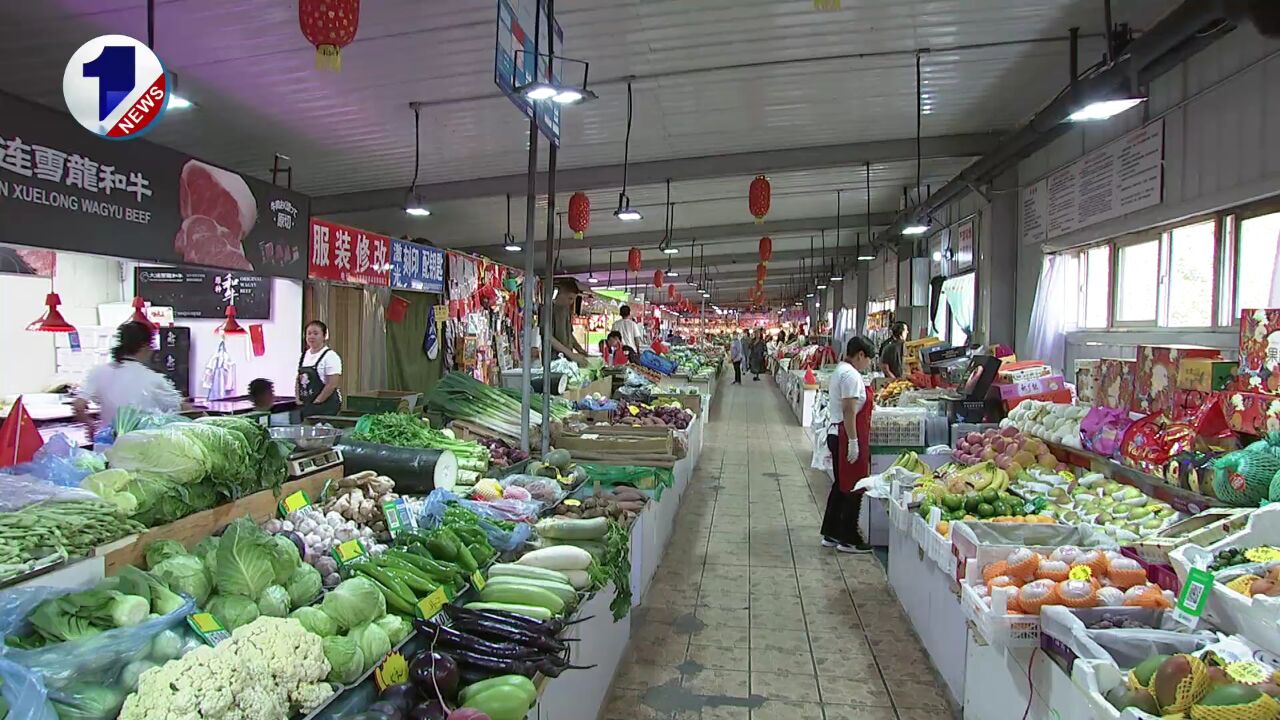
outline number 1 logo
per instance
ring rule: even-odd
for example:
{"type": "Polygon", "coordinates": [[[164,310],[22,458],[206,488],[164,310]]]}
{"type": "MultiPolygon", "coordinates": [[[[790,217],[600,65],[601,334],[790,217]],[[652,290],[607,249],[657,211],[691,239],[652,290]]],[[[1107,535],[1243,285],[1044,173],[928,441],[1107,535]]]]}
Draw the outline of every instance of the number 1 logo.
{"type": "Polygon", "coordinates": [[[131,37],[120,35],[104,35],[86,42],[72,55],[64,71],[63,84],[64,99],[71,114],[83,127],[104,138],[118,140],[140,137],[148,131],[164,113],[169,99],[165,70],[159,59],[146,45],[131,37]]]}

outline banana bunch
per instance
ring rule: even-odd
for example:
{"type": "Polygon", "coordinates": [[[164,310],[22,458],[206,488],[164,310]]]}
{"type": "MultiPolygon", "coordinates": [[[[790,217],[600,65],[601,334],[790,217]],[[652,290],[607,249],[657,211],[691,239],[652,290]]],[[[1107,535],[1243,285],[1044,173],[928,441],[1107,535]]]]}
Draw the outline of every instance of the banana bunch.
{"type": "Polygon", "coordinates": [[[983,461],[967,467],[948,476],[948,486],[958,486],[962,484],[966,489],[978,491],[989,489],[1000,491],[1007,489],[1010,481],[1008,473],[991,461],[983,461]]]}
{"type": "Polygon", "coordinates": [[[890,466],[895,467],[901,467],[913,473],[921,475],[932,475],[932,471],[930,467],[921,460],[916,452],[912,451],[903,451],[890,466]]]}

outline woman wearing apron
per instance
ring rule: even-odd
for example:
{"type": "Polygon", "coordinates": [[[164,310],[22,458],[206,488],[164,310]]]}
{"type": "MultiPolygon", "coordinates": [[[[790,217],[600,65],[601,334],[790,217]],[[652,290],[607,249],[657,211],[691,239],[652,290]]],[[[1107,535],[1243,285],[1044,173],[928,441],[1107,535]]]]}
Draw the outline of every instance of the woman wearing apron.
{"type": "Polygon", "coordinates": [[[834,480],[821,527],[823,547],[836,547],[839,552],[866,553],[872,549],[861,536],[857,526],[863,491],[853,491],[856,483],[869,475],[870,461],[869,439],[873,401],[866,388],[862,373],[868,372],[876,355],[873,343],[868,338],[857,336],[848,341],[843,358],[832,375],[829,388],[829,415],[831,422],[826,441],[831,454],[834,480]]]}
{"type": "Polygon", "coordinates": [[[315,415],[337,415],[342,406],[341,392],[338,388],[342,373],[342,361],[338,354],[327,347],[327,327],[322,321],[311,321],[305,328],[306,347],[299,361],[296,390],[301,417],[306,418],[315,415]]]}

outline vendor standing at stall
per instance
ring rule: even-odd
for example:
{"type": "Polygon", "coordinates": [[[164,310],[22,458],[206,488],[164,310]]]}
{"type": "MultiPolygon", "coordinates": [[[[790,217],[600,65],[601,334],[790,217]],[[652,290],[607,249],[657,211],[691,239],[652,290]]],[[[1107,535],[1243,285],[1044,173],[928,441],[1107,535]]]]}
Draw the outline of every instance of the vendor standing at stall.
{"type": "Polygon", "coordinates": [[[297,372],[296,391],[302,418],[318,415],[337,415],[342,407],[342,395],[338,387],[342,377],[342,361],[339,355],[327,346],[328,331],[326,324],[318,320],[307,323],[304,336],[306,347],[300,358],[297,372]]]}
{"type": "Polygon", "coordinates": [[[894,379],[903,377],[904,353],[906,340],[908,333],[908,327],[905,322],[897,321],[892,324],[890,330],[890,337],[881,345],[879,357],[880,368],[887,378],[894,379]]]}
{"type": "Polygon", "coordinates": [[[858,522],[863,492],[853,490],[857,482],[870,474],[870,451],[869,440],[873,403],[867,392],[863,374],[870,370],[876,354],[874,344],[866,337],[856,336],[848,340],[844,355],[832,375],[829,384],[829,425],[826,441],[831,456],[834,481],[828,499],[821,527],[822,545],[847,553],[868,553],[872,547],[863,540],[858,527],[858,522]]]}
{"type": "Polygon", "coordinates": [[[569,277],[562,277],[555,280],[554,293],[551,314],[552,319],[551,332],[551,345],[553,350],[580,365],[586,365],[588,351],[578,342],[573,332],[573,320],[582,291],[575,278],[569,277]]]}
{"type": "Polygon", "coordinates": [[[152,329],[140,322],[132,321],[118,327],[116,344],[111,351],[111,361],[93,368],[88,373],[72,406],[77,420],[88,426],[92,437],[97,428],[88,412],[89,402],[95,402],[100,406],[97,423],[111,425],[119,408],[130,405],[144,412],[163,413],[174,413],[183,408],[182,398],[169,379],[148,366],[152,355],[152,329]]]}

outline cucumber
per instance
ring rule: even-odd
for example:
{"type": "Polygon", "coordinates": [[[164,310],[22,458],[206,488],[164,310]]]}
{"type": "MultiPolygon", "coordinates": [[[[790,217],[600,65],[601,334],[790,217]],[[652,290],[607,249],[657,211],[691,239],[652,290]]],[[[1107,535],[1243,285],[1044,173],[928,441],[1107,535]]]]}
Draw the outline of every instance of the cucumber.
{"type": "Polygon", "coordinates": [[[568,576],[562,572],[533,566],[522,565],[511,563],[498,563],[490,567],[487,576],[491,579],[498,577],[522,577],[571,584],[568,576]]]}
{"type": "Polygon", "coordinates": [[[543,607],[512,603],[490,602],[471,602],[464,605],[466,609],[508,612],[540,620],[550,620],[553,616],[553,612],[543,607]]]}
{"type": "Polygon", "coordinates": [[[597,540],[602,538],[608,533],[608,520],[602,517],[587,519],[574,519],[548,518],[540,521],[534,526],[540,537],[560,540],[597,540]]]}
{"type": "Polygon", "coordinates": [[[577,591],[567,582],[551,581],[539,579],[505,576],[492,577],[486,584],[486,589],[491,585],[519,587],[528,587],[546,590],[556,595],[567,606],[572,607],[577,605],[577,591]]]}
{"type": "Polygon", "coordinates": [[[565,604],[560,596],[544,588],[498,582],[486,584],[485,588],[479,594],[481,602],[489,602],[508,603],[541,607],[545,608],[556,615],[564,611],[565,604]]]}

